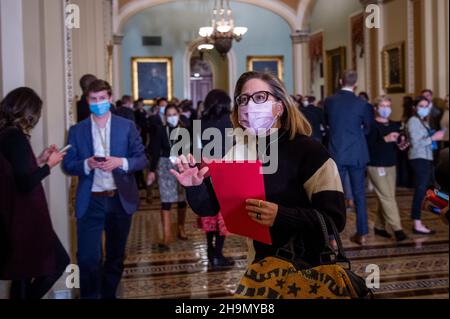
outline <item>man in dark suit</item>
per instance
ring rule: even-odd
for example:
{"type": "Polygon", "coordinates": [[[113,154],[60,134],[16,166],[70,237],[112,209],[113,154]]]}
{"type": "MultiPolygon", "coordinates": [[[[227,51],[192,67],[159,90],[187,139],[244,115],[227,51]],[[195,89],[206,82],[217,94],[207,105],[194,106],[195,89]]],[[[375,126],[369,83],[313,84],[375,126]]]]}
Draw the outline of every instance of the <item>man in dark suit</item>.
{"type": "Polygon", "coordinates": [[[429,102],[430,104],[431,110],[429,118],[429,122],[430,126],[433,130],[438,131],[442,128],[440,123],[442,118],[443,112],[440,108],[435,105],[433,101],[433,91],[429,89],[426,89],[421,92],[422,96],[426,98],[429,102]]]}
{"type": "Polygon", "coordinates": [[[127,95],[124,95],[121,100],[121,101],[120,105],[116,104],[116,109],[114,113],[116,115],[125,118],[134,122],[135,122],[135,115],[133,109],[133,102],[131,96],[127,95]]]}
{"type": "Polygon", "coordinates": [[[97,79],[94,75],[90,74],[85,74],[87,75],[82,76],[80,80],[80,86],[82,90],[82,95],[80,99],[77,103],[77,123],[78,123],[89,117],[91,113],[89,108],[89,104],[87,98],[87,92],[89,85],[97,79]]]}
{"type": "Polygon", "coordinates": [[[299,108],[302,113],[307,119],[311,126],[313,131],[312,134],[312,138],[316,140],[322,144],[323,138],[323,133],[325,128],[324,121],[324,115],[323,110],[319,108],[314,105],[315,99],[314,97],[304,97],[299,108]]]}
{"type": "Polygon", "coordinates": [[[366,166],[369,161],[369,154],[366,140],[366,136],[369,132],[373,121],[374,116],[366,101],[356,96],[354,93],[357,81],[357,73],[354,71],[346,71],[343,75],[340,81],[342,89],[332,96],[326,99],[324,107],[325,111],[325,121],[329,128],[329,151],[338,166],[340,175],[342,181],[348,171],[357,213],[357,233],[350,239],[362,246],[365,242],[365,238],[368,233],[367,207],[365,193],[365,176],[366,166]]]}
{"type": "Polygon", "coordinates": [[[156,134],[158,127],[163,126],[164,124],[165,112],[165,108],[166,108],[168,104],[168,100],[165,98],[158,98],[156,102],[155,109],[155,114],[149,117],[147,126],[149,131],[150,139],[156,134]]]}
{"type": "Polygon", "coordinates": [[[77,237],[78,250],[77,255],[78,264],[80,268],[80,278],[81,298],[90,299],[114,299],[122,275],[126,244],[131,224],[131,215],[137,211],[140,201],[134,173],[145,168],[148,164],[141,138],[136,128],[135,123],[112,114],[110,110],[112,99],[111,87],[106,81],[96,80],[90,86],[88,90],[88,97],[92,114],[89,118],[70,128],[68,142],[72,146],[68,151],[64,161],[64,170],[70,175],[79,177],[76,199],[77,237]],[[105,261],[102,263],[102,234],[105,230],[105,261]]]}

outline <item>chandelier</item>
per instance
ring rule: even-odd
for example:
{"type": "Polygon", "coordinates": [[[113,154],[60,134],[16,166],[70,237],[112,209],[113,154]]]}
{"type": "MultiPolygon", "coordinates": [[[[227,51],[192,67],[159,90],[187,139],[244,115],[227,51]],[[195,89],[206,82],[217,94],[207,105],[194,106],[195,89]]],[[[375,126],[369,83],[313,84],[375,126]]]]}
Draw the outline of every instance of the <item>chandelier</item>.
{"type": "Polygon", "coordinates": [[[215,3],[213,11],[211,26],[207,26],[199,28],[199,34],[204,40],[198,47],[199,51],[206,50],[211,50],[215,48],[223,57],[228,53],[232,46],[232,41],[235,40],[239,42],[244,34],[249,30],[245,27],[235,27],[229,0],[215,0],[215,3]],[[224,3],[226,3],[226,8],[224,4],[224,3]]]}

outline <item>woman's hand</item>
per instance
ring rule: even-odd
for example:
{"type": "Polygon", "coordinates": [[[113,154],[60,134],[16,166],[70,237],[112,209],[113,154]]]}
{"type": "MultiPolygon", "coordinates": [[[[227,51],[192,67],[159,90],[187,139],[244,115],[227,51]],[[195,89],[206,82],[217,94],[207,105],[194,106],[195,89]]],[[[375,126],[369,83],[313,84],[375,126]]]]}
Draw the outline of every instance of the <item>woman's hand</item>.
{"type": "Polygon", "coordinates": [[[439,131],[437,132],[431,137],[432,141],[441,141],[444,137],[445,132],[443,131],[439,131]]]}
{"type": "Polygon", "coordinates": [[[147,177],[147,186],[151,186],[155,181],[156,180],[156,176],[155,172],[149,172],[148,176],[147,177]]]}
{"type": "Polygon", "coordinates": [[[397,142],[398,138],[400,134],[396,132],[393,132],[389,134],[384,137],[384,139],[386,143],[390,143],[397,142]]]}
{"type": "Polygon", "coordinates": [[[182,186],[187,187],[198,186],[202,184],[206,173],[208,172],[209,168],[205,167],[199,170],[196,164],[194,157],[190,153],[187,158],[182,154],[177,160],[177,165],[179,172],[173,169],[169,171],[176,177],[178,181],[182,186]]]}
{"type": "Polygon", "coordinates": [[[37,159],[39,167],[40,166],[47,162],[50,156],[53,152],[57,152],[58,150],[57,146],[53,144],[47,148],[41,153],[37,159]]]}
{"type": "Polygon", "coordinates": [[[50,168],[51,169],[52,169],[60,163],[63,159],[66,154],[67,153],[61,153],[58,151],[52,152],[48,159],[47,164],[50,168]]]}
{"type": "Polygon", "coordinates": [[[274,203],[269,202],[256,199],[247,199],[246,202],[246,209],[251,219],[257,222],[262,225],[271,227],[274,223],[278,212],[278,205],[274,203]]]}

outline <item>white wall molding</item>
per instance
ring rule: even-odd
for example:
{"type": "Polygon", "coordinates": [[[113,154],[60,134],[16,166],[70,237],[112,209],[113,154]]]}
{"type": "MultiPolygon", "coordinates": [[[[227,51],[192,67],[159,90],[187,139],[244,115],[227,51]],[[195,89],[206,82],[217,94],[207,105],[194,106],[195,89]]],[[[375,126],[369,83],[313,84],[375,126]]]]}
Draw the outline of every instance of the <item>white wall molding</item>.
{"type": "Polygon", "coordinates": [[[0,29],[2,33],[1,36],[1,44],[2,52],[1,56],[2,72],[2,92],[5,94],[18,87],[25,85],[25,70],[24,47],[23,36],[24,32],[23,27],[23,13],[22,0],[0,0],[0,21],[1,25],[0,29]]]}
{"type": "Polygon", "coordinates": [[[433,52],[432,48],[433,48],[433,31],[433,1],[425,0],[423,2],[424,16],[424,28],[423,32],[424,36],[424,51],[425,63],[424,67],[425,83],[424,82],[425,88],[432,89],[434,88],[434,79],[433,52]]]}
{"type": "Polygon", "coordinates": [[[448,93],[449,88],[448,77],[448,71],[449,67],[448,62],[448,51],[447,51],[449,39],[448,38],[447,28],[446,13],[448,18],[448,11],[446,7],[446,1],[448,4],[448,0],[437,0],[437,23],[438,37],[437,44],[438,60],[437,62],[439,67],[437,69],[438,74],[437,75],[438,83],[436,89],[438,89],[438,94],[441,98],[445,97],[448,93]]]}
{"type": "Polygon", "coordinates": [[[406,55],[407,71],[406,75],[407,81],[407,93],[415,93],[415,61],[414,38],[414,7],[413,0],[407,0],[407,32],[406,51],[406,55]]]}
{"type": "MultiPolygon", "coordinates": [[[[73,63],[72,30],[64,26],[64,58],[65,64],[64,68],[65,76],[65,91],[66,123],[66,128],[68,129],[76,122],[74,112],[75,112],[74,105],[74,95],[73,63]]],[[[65,16],[65,7],[70,4],[70,0],[64,0],[65,5],[63,7],[63,16],[65,16]]]]}
{"type": "Polygon", "coordinates": [[[303,29],[307,29],[310,21],[311,14],[315,4],[316,4],[317,0],[301,0],[301,1],[296,14],[296,20],[295,27],[296,25],[296,30],[303,29]]]}

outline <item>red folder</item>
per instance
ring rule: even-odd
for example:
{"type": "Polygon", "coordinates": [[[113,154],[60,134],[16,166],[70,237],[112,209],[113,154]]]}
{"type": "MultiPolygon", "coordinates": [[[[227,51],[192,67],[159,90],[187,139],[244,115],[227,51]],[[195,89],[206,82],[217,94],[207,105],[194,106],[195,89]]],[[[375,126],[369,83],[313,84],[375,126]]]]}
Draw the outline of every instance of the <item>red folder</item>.
{"type": "Polygon", "coordinates": [[[261,161],[251,162],[236,162],[214,161],[208,165],[214,189],[221,208],[221,213],[224,219],[227,229],[232,233],[250,238],[263,243],[271,245],[272,243],[268,226],[264,226],[252,220],[249,216],[245,208],[247,199],[258,199],[265,200],[265,192],[264,181],[262,171],[262,165],[261,161]]]}

